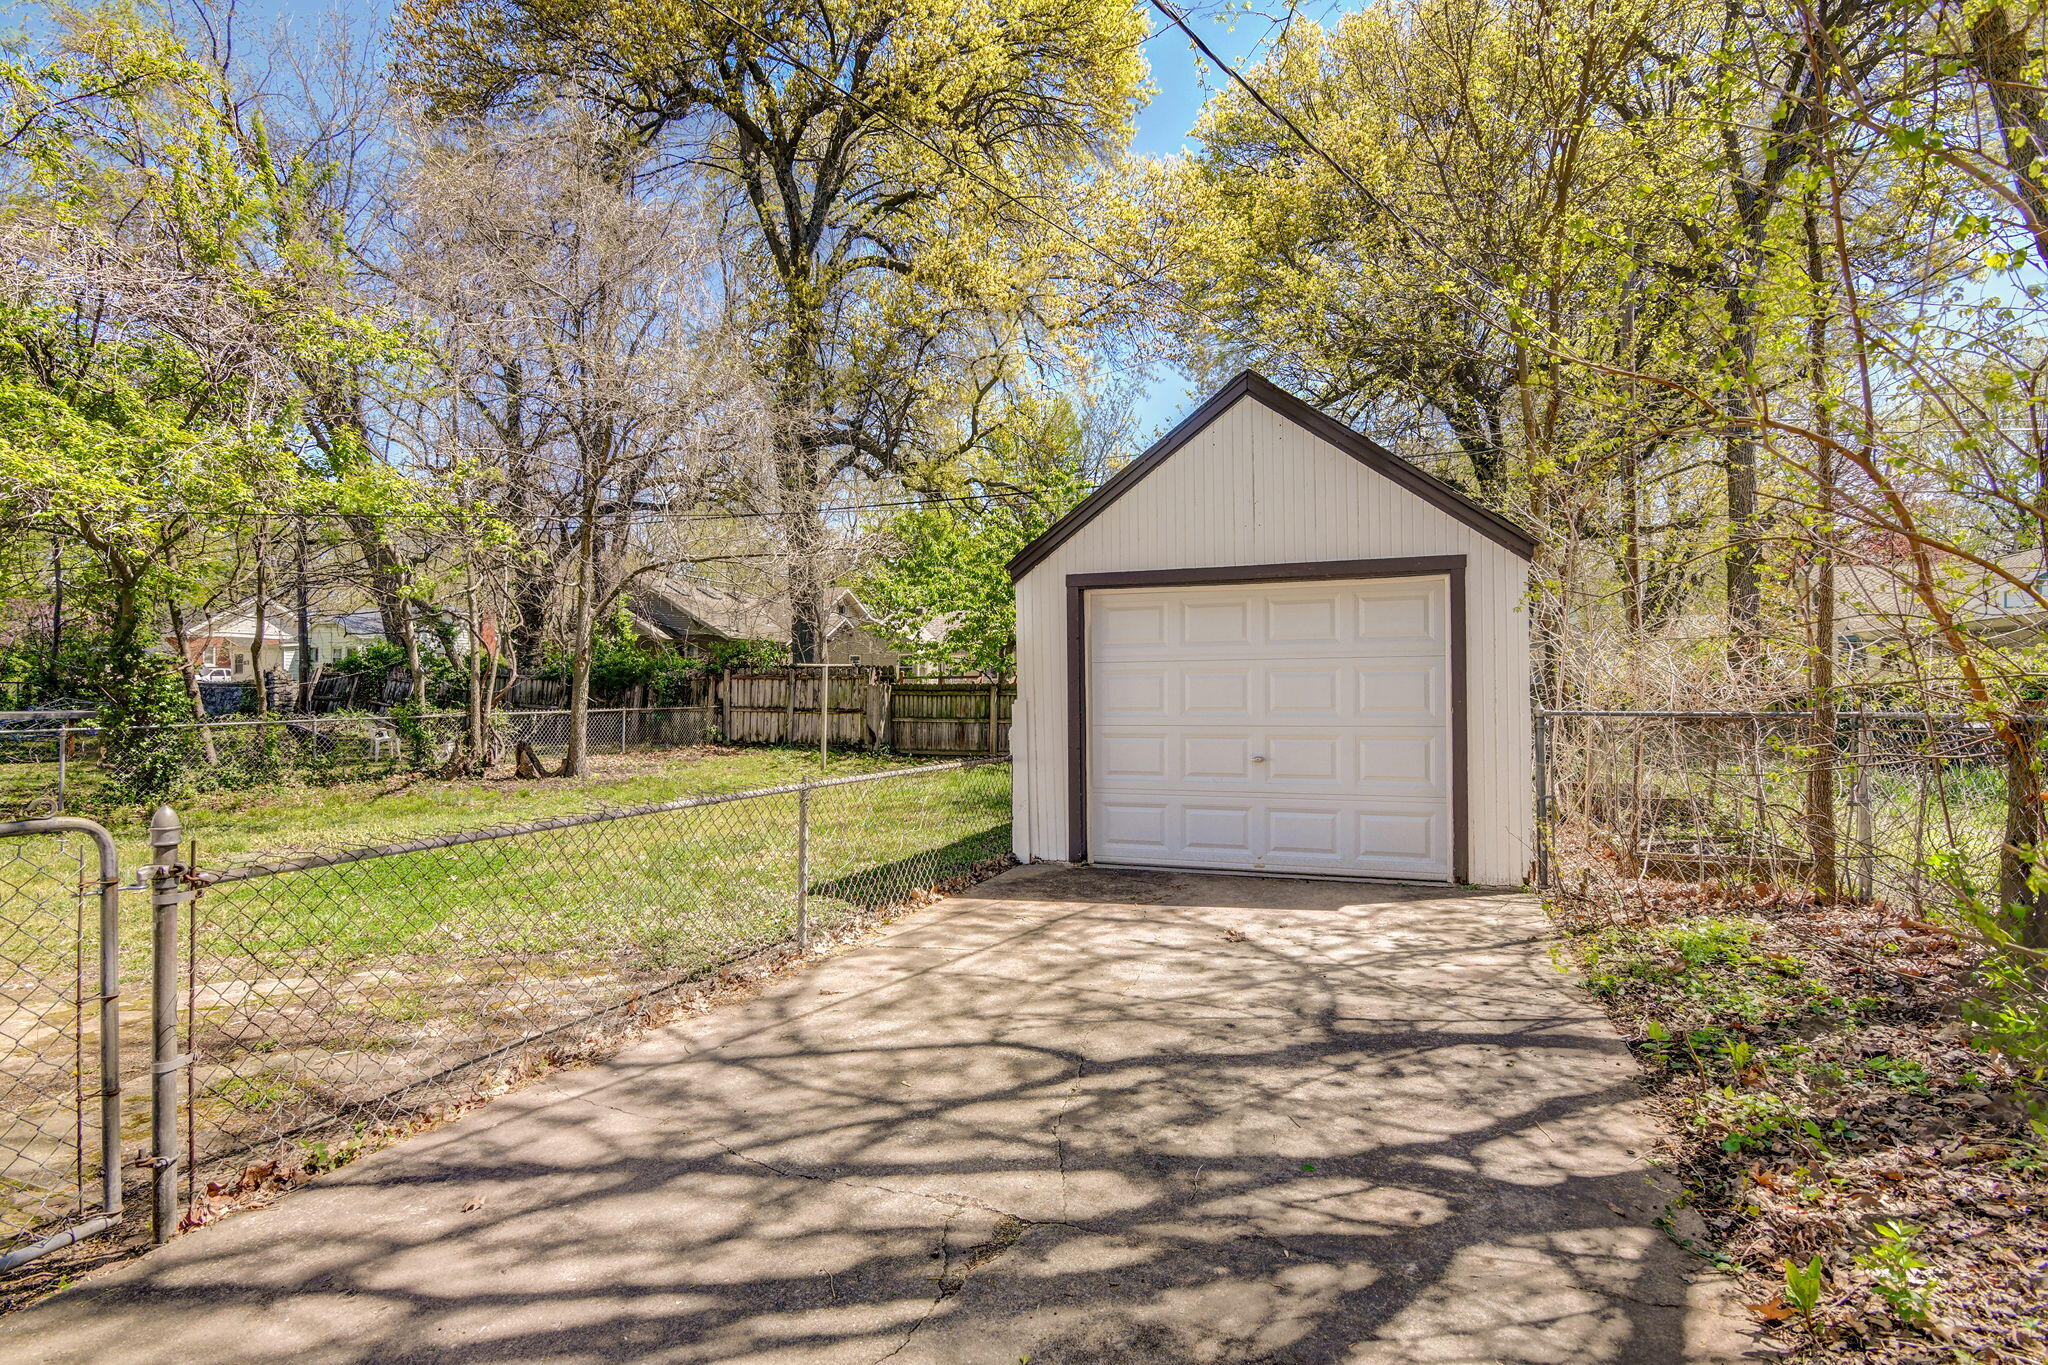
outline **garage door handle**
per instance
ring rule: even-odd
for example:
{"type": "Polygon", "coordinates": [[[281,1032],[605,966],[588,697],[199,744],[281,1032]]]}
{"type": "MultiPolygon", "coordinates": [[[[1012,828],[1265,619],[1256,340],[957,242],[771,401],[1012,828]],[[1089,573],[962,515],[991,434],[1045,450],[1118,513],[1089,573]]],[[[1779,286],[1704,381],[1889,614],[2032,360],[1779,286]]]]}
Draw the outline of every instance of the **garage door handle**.
{"type": "Polygon", "coordinates": [[[1266,761],[1266,756],[1262,754],[1255,754],[1251,756],[1251,761],[1255,763],[1262,763],[1266,761]]]}

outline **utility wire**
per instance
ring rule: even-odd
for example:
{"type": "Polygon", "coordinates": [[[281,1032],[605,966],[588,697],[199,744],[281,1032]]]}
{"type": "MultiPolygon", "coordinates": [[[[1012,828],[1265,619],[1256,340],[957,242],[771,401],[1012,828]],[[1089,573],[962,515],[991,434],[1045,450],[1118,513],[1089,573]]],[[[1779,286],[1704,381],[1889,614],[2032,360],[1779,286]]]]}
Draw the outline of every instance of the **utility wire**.
{"type": "MultiPolygon", "coordinates": [[[[1167,291],[1131,261],[1121,260],[1069,226],[981,173],[944,146],[844,88],[827,73],[797,55],[785,52],[782,59],[813,77],[844,100],[927,148],[1004,200],[1021,209],[1111,266],[1127,281],[1145,290],[1167,291]]],[[[1249,350],[1277,350],[1308,370],[1320,368],[1271,337],[1257,342],[1225,326],[1221,329],[1228,337],[1249,350]]],[[[701,5],[767,46],[773,42],[769,35],[710,0],[698,0],[701,5]]],[[[1172,12],[1162,9],[1168,18],[1193,36],[1172,12]]]]}
{"type": "MultiPolygon", "coordinates": [[[[296,520],[346,520],[355,514],[333,511],[304,511],[287,508],[243,507],[238,508],[157,506],[141,508],[120,506],[88,508],[69,508],[65,511],[157,516],[200,515],[212,517],[273,517],[288,522],[296,520]]],[[[383,521],[398,520],[446,521],[468,510],[485,517],[500,517],[526,524],[580,525],[584,518],[555,514],[514,517],[487,508],[446,510],[414,509],[364,514],[383,521]]],[[[593,521],[630,512],[636,520],[700,521],[739,521],[776,518],[788,514],[776,511],[718,512],[682,512],[659,508],[617,509],[597,514],[593,521]]],[[[961,503],[980,504],[1003,501],[999,494],[967,494],[819,507],[820,513],[833,514],[904,508],[914,509],[961,503]]],[[[35,517],[39,512],[27,512],[23,517],[35,517]]]]}
{"type": "Polygon", "coordinates": [[[1500,301],[1497,284],[1476,273],[1472,268],[1455,259],[1449,248],[1418,228],[1311,135],[1298,122],[1227,61],[1220,57],[1168,0],[1148,0],[1151,5],[1190,40],[1205,58],[1223,72],[1269,115],[1285,127],[1291,135],[1355,189],[1368,204],[1437,256],[1445,269],[1462,276],[1481,293],[1500,301]]]}

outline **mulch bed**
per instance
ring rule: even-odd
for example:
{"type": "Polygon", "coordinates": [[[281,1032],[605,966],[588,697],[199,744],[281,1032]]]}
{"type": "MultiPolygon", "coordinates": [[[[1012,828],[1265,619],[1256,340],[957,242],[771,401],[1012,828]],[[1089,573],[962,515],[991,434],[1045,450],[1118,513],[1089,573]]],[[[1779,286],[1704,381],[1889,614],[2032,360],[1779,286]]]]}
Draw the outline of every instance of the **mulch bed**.
{"type": "Polygon", "coordinates": [[[2039,1000],[2007,1001],[2004,1027],[1987,1017],[1980,948],[1966,936],[1879,904],[1827,904],[1781,889],[1627,879],[1610,870],[1551,898],[1550,908],[1585,978],[1641,1059],[1670,1140],[1666,1156],[1688,1191],[1668,1226],[1687,1247],[1741,1274],[1747,1307],[1764,1327],[1764,1341],[1794,1360],[1867,1362],[2048,1361],[2048,1101],[2037,1054],[2014,1044],[2013,1017],[2040,1026],[2039,1000]]]}

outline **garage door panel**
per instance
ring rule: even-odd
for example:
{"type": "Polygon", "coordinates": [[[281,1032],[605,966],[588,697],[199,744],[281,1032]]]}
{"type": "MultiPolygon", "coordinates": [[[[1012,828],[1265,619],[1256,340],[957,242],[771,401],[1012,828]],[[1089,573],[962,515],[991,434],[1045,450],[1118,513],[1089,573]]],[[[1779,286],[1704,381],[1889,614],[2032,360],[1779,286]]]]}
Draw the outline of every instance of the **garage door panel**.
{"type": "Polygon", "coordinates": [[[1248,597],[1229,599],[1186,602],[1180,604],[1179,642],[1184,646],[1249,646],[1258,643],[1253,634],[1254,602],[1248,597]]]}
{"type": "Polygon", "coordinates": [[[1405,868],[1421,875],[1440,875],[1449,858],[1448,819],[1440,809],[1388,807],[1383,809],[1359,811],[1356,815],[1356,839],[1359,859],[1397,868],[1405,868]]]}
{"type": "Polygon", "coordinates": [[[1098,699],[1095,703],[1104,721],[1161,720],[1173,714],[1170,702],[1171,668],[1157,664],[1130,664],[1104,668],[1097,674],[1098,699]]]}
{"type": "Polygon", "coordinates": [[[1143,861],[1161,860],[1172,861],[1178,858],[1177,805],[1163,800],[1145,801],[1125,798],[1098,801],[1091,825],[1091,838],[1099,856],[1110,860],[1143,861]]]}
{"type": "Polygon", "coordinates": [[[1107,733],[1099,736],[1094,750],[1100,778],[1105,785],[1139,782],[1157,786],[1176,776],[1171,759],[1178,740],[1164,731],[1107,733]]]}
{"type": "Polygon", "coordinates": [[[1091,613],[1092,644],[1097,658],[1112,658],[1116,652],[1147,648],[1156,649],[1167,644],[1168,603],[1162,599],[1130,598],[1121,600],[1112,598],[1095,605],[1091,613]]]}
{"type": "Polygon", "coordinates": [[[1298,864],[1306,860],[1337,866],[1348,862],[1345,835],[1348,813],[1339,806],[1307,807],[1290,804],[1274,804],[1266,809],[1266,853],[1269,860],[1280,860],[1298,864]]]}
{"type": "Polygon", "coordinates": [[[1447,721],[1448,694],[1445,666],[1438,660],[1384,659],[1353,664],[1352,719],[1364,725],[1442,725],[1447,721]]]}
{"type": "Polygon", "coordinates": [[[1380,729],[1359,731],[1352,740],[1360,793],[1415,799],[1441,799],[1449,794],[1447,737],[1441,729],[1380,729]]]}
{"type": "Polygon", "coordinates": [[[1372,593],[1361,592],[1354,597],[1355,634],[1351,643],[1368,653],[1423,653],[1441,650],[1445,635],[1442,628],[1441,593],[1433,587],[1418,586],[1372,593]]]}
{"type": "Polygon", "coordinates": [[[1183,734],[1178,745],[1180,763],[1175,776],[1193,783],[1231,782],[1242,786],[1252,780],[1251,739],[1242,733],[1231,734],[1183,734]]]}
{"type": "Polygon", "coordinates": [[[1345,759],[1349,734],[1340,728],[1322,732],[1298,732],[1274,734],[1263,738],[1263,751],[1266,757],[1263,778],[1269,784],[1294,788],[1308,783],[1334,789],[1339,783],[1348,789],[1353,773],[1345,759]]]}
{"type": "Polygon", "coordinates": [[[1176,665],[1170,665],[1179,681],[1180,717],[1210,724],[1223,720],[1248,720],[1251,714],[1255,669],[1249,664],[1224,667],[1176,665]]]}
{"type": "Polygon", "coordinates": [[[1186,855],[1199,859],[1220,859],[1230,862],[1257,858],[1254,834],[1257,812],[1250,803],[1192,802],[1182,807],[1182,846],[1186,855]]]}
{"type": "Polygon", "coordinates": [[[1275,647],[1308,646],[1336,647],[1347,643],[1343,631],[1346,598],[1339,591],[1324,590],[1311,593],[1276,594],[1267,602],[1266,643],[1275,647]]]}
{"type": "Polygon", "coordinates": [[[1348,710],[1346,703],[1348,665],[1340,661],[1295,664],[1268,664],[1262,673],[1266,682],[1264,714],[1259,718],[1270,723],[1297,720],[1326,723],[1341,718],[1348,710]]]}
{"type": "Polygon", "coordinates": [[[1102,861],[1239,870],[1449,879],[1451,855],[1447,581],[1439,579],[1097,592],[1089,596],[1090,855],[1102,861]]]}

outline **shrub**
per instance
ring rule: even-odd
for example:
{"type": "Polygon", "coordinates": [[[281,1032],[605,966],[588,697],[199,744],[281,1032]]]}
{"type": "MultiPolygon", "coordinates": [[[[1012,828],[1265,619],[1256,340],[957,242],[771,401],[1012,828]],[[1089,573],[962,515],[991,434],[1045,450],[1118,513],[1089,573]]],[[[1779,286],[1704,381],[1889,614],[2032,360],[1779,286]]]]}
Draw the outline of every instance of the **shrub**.
{"type": "Polygon", "coordinates": [[[100,687],[103,700],[95,716],[111,792],[118,799],[146,805],[168,800],[181,789],[194,761],[196,736],[185,723],[191,720],[190,703],[174,665],[167,657],[137,651],[123,661],[108,657],[100,687]]]}

